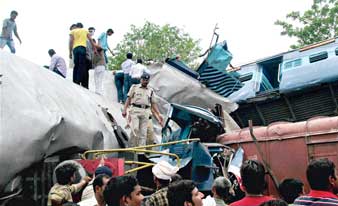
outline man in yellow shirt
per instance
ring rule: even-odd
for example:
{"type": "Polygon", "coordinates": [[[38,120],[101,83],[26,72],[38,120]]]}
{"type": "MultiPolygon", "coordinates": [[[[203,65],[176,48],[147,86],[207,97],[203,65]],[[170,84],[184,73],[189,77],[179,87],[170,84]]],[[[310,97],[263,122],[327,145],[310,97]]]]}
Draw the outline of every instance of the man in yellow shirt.
{"type": "Polygon", "coordinates": [[[88,82],[89,76],[87,67],[86,62],[86,53],[87,39],[89,40],[92,45],[94,51],[96,54],[95,44],[90,35],[88,31],[89,30],[84,29],[82,23],[77,23],[76,28],[76,29],[71,30],[70,34],[69,51],[70,52],[69,56],[72,60],[73,55],[75,56],[73,57],[74,63],[73,78],[73,82],[82,86],[86,88],[88,88],[88,82]]]}
{"type": "Polygon", "coordinates": [[[72,195],[74,193],[76,193],[80,191],[91,179],[91,178],[87,176],[82,179],[79,183],[75,184],[74,185],[75,178],[75,174],[77,170],[77,166],[76,165],[72,163],[68,163],[60,166],[55,169],[55,174],[57,182],[50,190],[48,197],[47,206],[60,206],[65,203],[68,202],[73,202],[72,195]]]}

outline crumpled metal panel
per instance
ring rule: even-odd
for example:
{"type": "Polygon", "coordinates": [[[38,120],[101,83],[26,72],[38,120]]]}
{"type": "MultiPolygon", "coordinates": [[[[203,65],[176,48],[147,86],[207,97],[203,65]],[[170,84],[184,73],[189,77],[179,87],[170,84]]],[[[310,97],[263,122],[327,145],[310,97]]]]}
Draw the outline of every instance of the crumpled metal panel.
{"type": "Polygon", "coordinates": [[[162,107],[161,111],[165,110],[167,112],[171,105],[167,102],[174,103],[184,105],[192,105],[204,108],[204,109],[213,108],[215,107],[215,104],[220,104],[225,112],[224,116],[225,120],[225,129],[230,131],[231,130],[238,128],[238,126],[235,122],[230,116],[229,113],[237,109],[237,104],[232,102],[228,99],[221,96],[207,88],[197,80],[178,70],[167,64],[161,65],[153,65],[148,68],[152,71],[152,75],[149,84],[150,87],[154,89],[159,102],[162,102],[158,105],[162,107]]]}
{"type": "Polygon", "coordinates": [[[227,50],[226,41],[215,45],[211,50],[208,56],[204,62],[200,66],[197,71],[200,76],[199,81],[206,85],[210,89],[223,97],[227,97],[238,90],[244,86],[234,75],[234,73],[230,73],[226,71],[226,69],[230,63],[232,58],[232,54],[227,50]]]}
{"type": "MultiPolygon", "coordinates": [[[[34,163],[42,161],[45,158],[59,152],[71,149],[71,154],[89,149],[117,148],[119,147],[110,124],[102,112],[101,107],[107,107],[109,112],[113,114],[120,114],[118,103],[107,102],[100,96],[69,81],[64,79],[52,72],[21,58],[0,50],[0,74],[2,74],[0,88],[0,193],[6,184],[17,174],[34,163]]],[[[124,126],[126,124],[121,115],[116,115],[116,121],[124,126]]]]}

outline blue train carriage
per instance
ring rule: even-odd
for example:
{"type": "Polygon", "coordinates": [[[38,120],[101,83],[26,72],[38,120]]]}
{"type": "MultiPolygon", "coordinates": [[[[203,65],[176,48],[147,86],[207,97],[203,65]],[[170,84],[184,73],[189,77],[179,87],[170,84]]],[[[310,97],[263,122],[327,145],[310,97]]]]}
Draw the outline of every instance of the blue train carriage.
{"type": "Polygon", "coordinates": [[[338,45],[337,38],[334,38],[315,44],[298,49],[282,53],[247,64],[240,67],[240,70],[229,72],[236,76],[244,86],[240,89],[232,93],[229,97],[232,101],[237,102],[250,101],[251,98],[267,98],[275,93],[288,93],[298,91],[325,83],[333,82],[338,80],[338,45]]]}
{"type": "Polygon", "coordinates": [[[283,61],[280,67],[280,73],[279,77],[280,82],[279,89],[281,93],[285,93],[293,91],[301,90],[308,87],[319,85],[322,83],[326,83],[333,82],[338,80],[338,38],[334,38],[323,42],[305,47],[285,54],[283,58],[283,61]]]}

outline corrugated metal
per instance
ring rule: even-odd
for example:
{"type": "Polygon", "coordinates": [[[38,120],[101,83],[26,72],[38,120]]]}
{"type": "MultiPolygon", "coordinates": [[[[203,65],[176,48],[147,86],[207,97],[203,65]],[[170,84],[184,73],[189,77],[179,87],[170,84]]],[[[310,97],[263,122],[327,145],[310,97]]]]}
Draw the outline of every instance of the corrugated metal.
{"type": "Polygon", "coordinates": [[[273,122],[282,121],[289,121],[293,122],[302,121],[317,116],[333,116],[337,115],[338,99],[338,82],[322,85],[305,90],[286,94],[277,94],[264,100],[260,97],[251,99],[250,102],[239,103],[239,109],[232,113],[231,115],[241,127],[248,127],[248,120],[252,119],[255,126],[256,125],[267,125],[273,122]]]}
{"type": "Polygon", "coordinates": [[[220,70],[212,67],[208,67],[203,70],[204,71],[199,71],[200,76],[199,80],[210,89],[222,96],[227,97],[234,92],[239,90],[243,85],[240,81],[235,78],[230,74],[225,71],[220,70]]]}

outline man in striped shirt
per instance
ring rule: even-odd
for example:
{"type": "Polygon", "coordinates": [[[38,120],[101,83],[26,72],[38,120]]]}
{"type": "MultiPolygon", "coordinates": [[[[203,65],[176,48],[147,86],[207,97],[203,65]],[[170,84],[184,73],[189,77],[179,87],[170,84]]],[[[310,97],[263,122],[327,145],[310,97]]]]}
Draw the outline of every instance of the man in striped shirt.
{"type": "Polygon", "coordinates": [[[337,198],[338,187],[337,176],[335,166],[333,162],[325,158],[326,159],[313,160],[308,166],[306,173],[307,177],[311,190],[308,195],[298,197],[294,202],[294,206],[299,206],[303,205],[312,206],[327,206],[338,205],[338,196],[337,198]]]}

